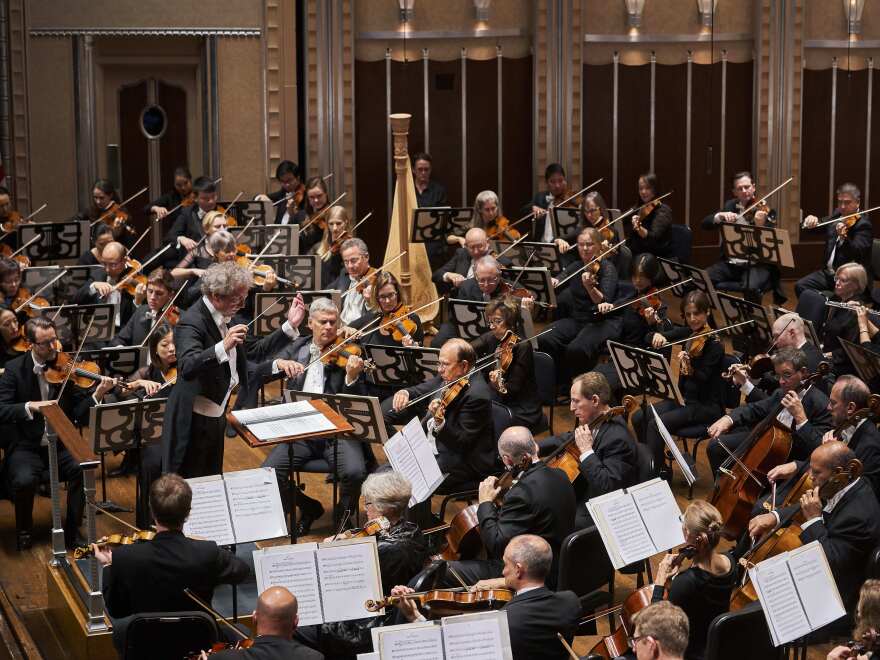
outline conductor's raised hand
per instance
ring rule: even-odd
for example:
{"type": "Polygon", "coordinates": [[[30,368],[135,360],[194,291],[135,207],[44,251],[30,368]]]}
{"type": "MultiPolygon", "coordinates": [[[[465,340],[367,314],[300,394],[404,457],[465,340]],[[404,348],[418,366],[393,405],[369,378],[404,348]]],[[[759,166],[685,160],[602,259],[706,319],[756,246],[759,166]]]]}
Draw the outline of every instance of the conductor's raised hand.
{"type": "Polygon", "coordinates": [[[306,316],[306,307],[301,293],[298,293],[293,299],[287,311],[287,320],[293,328],[298,328],[306,316]]]}

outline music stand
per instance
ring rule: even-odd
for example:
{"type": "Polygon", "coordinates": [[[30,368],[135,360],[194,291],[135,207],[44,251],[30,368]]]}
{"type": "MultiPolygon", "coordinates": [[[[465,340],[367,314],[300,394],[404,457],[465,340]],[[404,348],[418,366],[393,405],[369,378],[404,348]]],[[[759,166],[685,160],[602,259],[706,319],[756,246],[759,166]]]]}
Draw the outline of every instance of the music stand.
{"type": "Polygon", "coordinates": [[[551,211],[554,225],[554,236],[558,238],[564,238],[568,233],[577,228],[581,220],[581,213],[580,208],[576,206],[572,207],[568,206],[558,207],[554,206],[551,211]]]}
{"type": "Polygon", "coordinates": [[[557,273],[562,270],[561,261],[561,255],[558,248],[555,243],[532,242],[522,241],[506,252],[504,256],[510,258],[512,264],[518,266],[523,266],[534,251],[534,255],[529,262],[529,266],[539,267],[544,266],[552,273],[557,273]]]}
{"type": "Polygon", "coordinates": [[[45,263],[51,263],[60,264],[66,261],[78,259],[81,254],[90,248],[90,233],[89,220],[71,220],[59,222],[20,224],[17,229],[18,233],[18,245],[23,245],[36,236],[42,236],[41,240],[36,241],[24,249],[21,253],[29,258],[32,264],[45,263]]]}
{"type": "Polygon", "coordinates": [[[473,215],[473,209],[463,207],[459,208],[443,207],[425,207],[414,209],[412,230],[410,241],[422,243],[434,241],[444,241],[448,235],[463,236],[471,226],[473,215]]]}
{"type": "Polygon", "coordinates": [[[456,326],[458,330],[458,336],[468,341],[472,341],[488,331],[484,313],[487,303],[478,301],[455,299],[448,299],[449,318],[456,326]]]}
{"type": "Polygon", "coordinates": [[[647,428],[650,421],[647,397],[652,396],[664,399],[671,399],[680,405],[684,405],[684,400],[673,377],[668,361],[663,355],[610,340],[607,344],[611,358],[621,383],[621,388],[624,393],[643,397],[640,405],[643,415],[640,442],[646,442],[647,428]]]}
{"type": "Polygon", "coordinates": [[[719,304],[719,309],[724,319],[724,326],[732,325],[754,319],[754,324],[747,326],[743,325],[733,328],[729,332],[734,347],[750,357],[765,352],[772,342],[772,325],[775,319],[772,310],[755,303],[746,300],[723,292],[717,292],[717,297],[719,304]]]}
{"type": "MultiPolygon", "coordinates": [[[[297,544],[296,525],[295,521],[297,501],[298,485],[295,481],[293,442],[325,438],[332,438],[340,433],[353,431],[354,427],[350,424],[323,399],[324,395],[317,395],[316,399],[310,399],[311,406],[325,416],[336,428],[332,430],[310,433],[303,435],[294,434],[266,441],[260,440],[245,426],[239,422],[232,412],[226,414],[227,421],[251,447],[262,447],[283,444],[287,444],[289,466],[288,483],[289,519],[291,544],[297,544]]],[[[336,461],[336,449],[334,444],[334,468],[336,461]]],[[[337,486],[334,480],[334,503],[337,486]]]]}
{"type": "MultiPolygon", "coordinates": [[[[223,206],[226,210],[226,215],[230,216],[235,219],[238,227],[230,227],[233,233],[239,228],[244,227],[253,220],[251,227],[258,225],[265,225],[268,216],[271,203],[262,202],[257,200],[246,200],[240,199],[233,204],[230,209],[231,202],[218,202],[217,206],[223,206]]],[[[271,212],[274,217],[274,208],[271,212]]]]}
{"type": "Polygon", "coordinates": [[[720,305],[718,301],[716,290],[706,270],[664,258],[658,258],[666,276],[675,287],[669,290],[677,297],[683,298],[687,292],[695,288],[702,291],[708,296],[713,308],[718,309],[720,305]],[[678,284],[690,278],[694,280],[686,286],[678,284]]]}
{"type": "Polygon", "coordinates": [[[58,336],[64,346],[71,347],[78,347],[83,344],[83,332],[88,329],[88,334],[85,338],[87,343],[108,342],[114,337],[116,305],[107,303],[94,304],[46,307],[41,309],[41,316],[50,319],[54,318],[58,336]]]}
{"type": "Polygon", "coordinates": [[[517,281],[517,286],[528,289],[536,300],[552,307],[557,306],[556,290],[553,286],[551,279],[550,271],[544,267],[530,267],[510,267],[502,268],[502,277],[511,282],[517,281]]]}
{"type": "Polygon", "coordinates": [[[794,268],[794,262],[789,233],[784,229],[746,224],[721,223],[721,240],[724,253],[727,258],[745,260],[746,264],[747,280],[749,271],[755,264],[762,264],[779,267],[794,268]]]}
{"type": "Polygon", "coordinates": [[[440,349],[414,346],[408,347],[386,345],[366,344],[364,348],[365,358],[373,363],[376,368],[367,373],[373,383],[378,386],[406,388],[415,386],[437,375],[440,349]]]}
{"type": "Polygon", "coordinates": [[[83,287],[86,283],[94,280],[97,274],[104,271],[104,267],[100,265],[77,265],[73,266],[65,266],[66,276],[62,278],[53,286],[54,292],[54,301],[60,303],[67,303],[71,302],[79,289],[83,287]]]}
{"type": "Polygon", "coordinates": [[[80,352],[80,356],[83,360],[96,362],[111,375],[123,377],[128,377],[135,373],[139,368],[145,364],[147,352],[144,346],[110,346],[94,349],[84,349],[80,352]]]}
{"type": "MultiPolygon", "coordinates": [[[[260,292],[255,294],[255,308],[254,312],[255,318],[259,316],[254,325],[254,335],[260,337],[267,336],[279,328],[287,318],[288,304],[279,303],[272,306],[281,294],[274,292],[268,293],[260,292]]],[[[338,290],[323,290],[319,291],[299,291],[303,298],[307,309],[313,300],[320,297],[329,298],[339,309],[341,294],[338,290]]]]}
{"type": "Polygon", "coordinates": [[[251,247],[253,257],[261,252],[276,233],[279,234],[271,244],[265,255],[295,255],[299,253],[299,224],[275,225],[259,225],[255,224],[250,226],[241,238],[241,242],[251,247]]]}
{"type": "Polygon", "coordinates": [[[278,277],[290,280],[293,284],[287,284],[279,280],[276,291],[293,291],[301,289],[310,290],[319,290],[321,286],[321,277],[320,258],[316,255],[302,255],[294,254],[274,255],[262,256],[257,264],[265,264],[271,266],[278,277]]]}
{"type": "MultiPolygon", "coordinates": [[[[24,268],[21,269],[21,279],[20,286],[29,290],[32,294],[43,287],[50,281],[61,273],[60,267],[56,265],[50,266],[40,266],[24,268]]],[[[55,299],[54,285],[42,291],[38,296],[51,300],[55,299]]],[[[63,282],[67,277],[63,277],[58,280],[57,284],[63,282]]]]}
{"type": "Polygon", "coordinates": [[[868,385],[872,392],[876,391],[880,385],[880,355],[859,345],[842,338],[838,338],[845,351],[850,361],[863,381],[868,385]]]}

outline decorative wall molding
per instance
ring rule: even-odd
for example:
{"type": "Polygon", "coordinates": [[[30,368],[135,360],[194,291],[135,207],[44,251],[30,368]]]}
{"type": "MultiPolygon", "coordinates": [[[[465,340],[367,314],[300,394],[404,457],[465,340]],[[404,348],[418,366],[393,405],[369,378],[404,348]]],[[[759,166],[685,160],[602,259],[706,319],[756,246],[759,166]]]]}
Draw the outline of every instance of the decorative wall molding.
{"type": "MultiPolygon", "coordinates": [[[[422,31],[416,30],[408,30],[405,35],[408,40],[454,39],[526,37],[530,35],[526,28],[505,28],[493,29],[489,28],[480,30],[426,30],[422,31]]],[[[383,41],[392,40],[396,41],[402,39],[404,35],[403,31],[389,30],[385,31],[373,31],[361,32],[357,34],[357,40],[378,40],[383,41]]]]}
{"type": "Polygon", "coordinates": [[[3,153],[4,162],[9,162],[8,168],[11,172],[16,208],[27,213],[31,210],[30,161],[30,152],[28,119],[27,60],[28,46],[26,36],[26,2],[22,0],[11,0],[7,3],[8,11],[9,81],[11,109],[9,117],[10,129],[11,153],[3,153]]]}
{"type": "Polygon", "coordinates": [[[261,28],[255,28],[193,27],[136,27],[114,28],[62,28],[30,28],[29,36],[36,37],[109,36],[114,37],[145,36],[206,36],[252,38],[260,38],[263,32],[261,28]]]}
{"type": "Polygon", "coordinates": [[[713,39],[711,34],[706,33],[690,34],[644,34],[640,33],[628,34],[589,34],[584,34],[583,42],[588,43],[637,43],[641,44],[664,43],[680,43],[685,44],[690,43],[747,42],[752,41],[753,37],[750,33],[727,33],[715,34],[713,39]]]}

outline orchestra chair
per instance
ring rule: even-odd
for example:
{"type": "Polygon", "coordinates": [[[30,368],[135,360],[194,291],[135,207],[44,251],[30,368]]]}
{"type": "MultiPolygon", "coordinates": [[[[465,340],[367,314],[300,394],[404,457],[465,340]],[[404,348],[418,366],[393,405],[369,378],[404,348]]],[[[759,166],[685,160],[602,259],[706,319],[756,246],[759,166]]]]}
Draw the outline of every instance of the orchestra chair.
{"type": "Polygon", "coordinates": [[[691,264],[692,246],[693,238],[691,228],[687,225],[683,224],[673,223],[671,227],[670,251],[672,258],[680,263],[687,264],[691,264]]]}
{"type": "Polygon", "coordinates": [[[745,658],[752,660],[776,660],[782,656],[782,649],[778,649],[773,646],[760,602],[756,601],[737,611],[722,613],[713,620],[708,631],[705,660],[738,660],[745,658]]]}
{"type": "MultiPolygon", "coordinates": [[[[658,467],[654,465],[653,454],[649,447],[645,444],[637,441],[635,445],[637,457],[637,483],[643,483],[654,478],[658,475],[658,467]]],[[[637,588],[641,588],[645,584],[649,584],[653,582],[652,572],[649,560],[647,559],[622,567],[619,571],[622,574],[631,575],[636,574],[637,588]],[[647,581],[644,580],[647,575],[647,581]]]]}
{"type": "MultiPolygon", "coordinates": [[[[871,261],[870,259],[872,273],[868,273],[875,282],[880,278],[880,239],[875,238],[872,243],[871,256],[871,261]]],[[[880,305],[880,291],[877,287],[869,285],[871,297],[875,305],[880,305]]]]}
{"type": "Polygon", "coordinates": [[[866,569],[866,579],[880,579],[880,546],[878,546],[872,553],[868,561],[866,569]]]}
{"type": "MultiPolygon", "coordinates": [[[[542,430],[549,430],[551,436],[554,432],[553,429],[554,411],[556,403],[556,372],[554,360],[549,354],[541,351],[533,351],[536,385],[541,405],[549,407],[549,423],[548,428],[542,430]]],[[[545,415],[545,422],[548,416],[545,415]]]]}
{"type": "Polygon", "coordinates": [[[442,584],[446,574],[447,564],[446,560],[438,560],[431,563],[421,574],[418,578],[413,587],[416,592],[422,592],[431,590],[436,588],[442,584]]]}
{"type": "MultiPolygon", "coordinates": [[[[582,608],[582,614],[586,616],[599,609],[610,608],[614,602],[614,570],[597,527],[593,525],[573,532],[564,539],[560,548],[557,591],[569,590],[574,592],[580,600],[582,608]]],[[[578,635],[597,635],[595,621],[579,625],[578,635]]],[[[609,626],[614,627],[614,614],[609,613],[609,626]]]]}
{"type": "Polygon", "coordinates": [[[620,281],[623,282],[629,276],[633,258],[632,252],[627,245],[621,245],[617,250],[617,254],[613,262],[617,270],[620,281]]]}
{"type": "Polygon", "coordinates": [[[211,649],[213,644],[220,640],[219,631],[213,617],[202,611],[187,611],[183,612],[166,612],[142,613],[132,616],[126,627],[121,640],[123,660],[146,660],[158,657],[175,658],[184,658],[194,651],[211,649]]]}

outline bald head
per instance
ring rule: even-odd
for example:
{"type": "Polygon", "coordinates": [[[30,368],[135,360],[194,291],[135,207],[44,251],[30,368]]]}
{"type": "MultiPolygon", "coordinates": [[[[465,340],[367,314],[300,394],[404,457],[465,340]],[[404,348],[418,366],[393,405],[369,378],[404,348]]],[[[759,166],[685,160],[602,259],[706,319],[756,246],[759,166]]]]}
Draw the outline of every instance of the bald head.
{"type": "Polygon", "coordinates": [[[813,452],[811,458],[811,463],[816,462],[827,470],[832,470],[846,467],[849,461],[856,457],[854,452],[844,442],[838,441],[832,441],[821,444],[813,452]]]}
{"type": "Polygon", "coordinates": [[[531,432],[528,428],[521,426],[512,426],[503,431],[498,441],[498,450],[502,457],[508,456],[512,464],[516,465],[520,464],[525,457],[532,459],[537,457],[537,447],[531,432]]]}
{"type": "Polygon", "coordinates": [[[465,235],[465,248],[474,262],[489,253],[489,244],[487,235],[484,229],[475,227],[468,230],[465,235]]]}
{"type": "Polygon", "coordinates": [[[543,582],[549,572],[553,557],[551,548],[548,542],[541,536],[527,534],[514,537],[508,544],[505,550],[504,555],[510,562],[519,566],[524,576],[533,580],[543,582]]]}
{"type": "Polygon", "coordinates": [[[102,251],[102,258],[107,261],[121,260],[126,254],[126,248],[119,242],[114,241],[107,244],[102,251]]]}
{"type": "Polygon", "coordinates": [[[298,605],[296,597],[286,588],[278,586],[268,588],[260,594],[254,616],[257,627],[258,635],[273,635],[290,638],[298,623],[298,605]]]}
{"type": "Polygon", "coordinates": [[[794,313],[788,313],[782,315],[775,320],[772,327],[772,331],[774,339],[778,348],[799,348],[805,342],[805,328],[804,323],[800,316],[794,313]]]}

